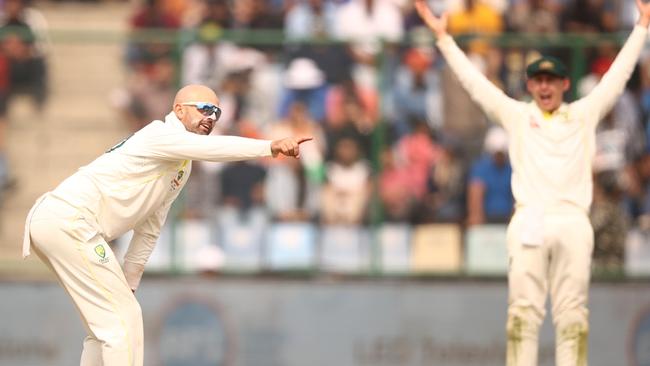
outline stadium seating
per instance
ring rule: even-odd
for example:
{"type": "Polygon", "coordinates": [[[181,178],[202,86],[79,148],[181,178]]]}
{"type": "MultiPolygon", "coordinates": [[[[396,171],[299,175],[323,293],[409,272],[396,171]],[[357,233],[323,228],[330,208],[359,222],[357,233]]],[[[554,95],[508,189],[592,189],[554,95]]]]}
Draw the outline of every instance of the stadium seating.
{"type": "Polygon", "coordinates": [[[626,275],[634,277],[650,275],[650,232],[639,229],[634,229],[629,231],[625,243],[625,259],[624,270],[626,275]]]}
{"type": "Polygon", "coordinates": [[[220,248],[216,245],[215,236],[208,221],[195,219],[179,221],[175,228],[175,244],[183,243],[180,245],[175,245],[174,251],[177,256],[176,269],[184,271],[205,271],[216,270],[223,265],[224,258],[220,248]]]}
{"type": "Polygon", "coordinates": [[[316,257],[316,246],[318,231],[315,225],[308,223],[296,223],[281,223],[273,224],[269,229],[267,233],[266,264],[270,270],[282,271],[289,270],[308,270],[314,268],[316,257]]]}
{"type": "Polygon", "coordinates": [[[416,274],[420,273],[455,273],[461,269],[462,256],[461,255],[461,230],[459,226],[454,224],[428,224],[415,226],[412,237],[411,271],[416,274]]]}
{"type": "Polygon", "coordinates": [[[262,269],[262,250],[265,232],[265,227],[244,222],[238,222],[227,225],[218,225],[219,229],[219,242],[224,254],[224,261],[223,268],[225,271],[250,272],[258,271],[262,269]]]}
{"type": "Polygon", "coordinates": [[[369,239],[367,230],[358,226],[330,225],[324,225],[321,229],[321,247],[320,268],[326,272],[353,273],[368,270],[370,262],[369,239]]]}
{"type": "Polygon", "coordinates": [[[465,243],[465,269],[468,274],[477,275],[503,275],[507,274],[508,263],[506,237],[507,225],[479,225],[470,227],[466,230],[465,243]]]}
{"type": "Polygon", "coordinates": [[[385,224],[378,228],[376,234],[377,243],[379,248],[380,268],[383,273],[388,273],[405,274],[409,272],[410,256],[410,247],[411,227],[407,224],[385,224]]]}

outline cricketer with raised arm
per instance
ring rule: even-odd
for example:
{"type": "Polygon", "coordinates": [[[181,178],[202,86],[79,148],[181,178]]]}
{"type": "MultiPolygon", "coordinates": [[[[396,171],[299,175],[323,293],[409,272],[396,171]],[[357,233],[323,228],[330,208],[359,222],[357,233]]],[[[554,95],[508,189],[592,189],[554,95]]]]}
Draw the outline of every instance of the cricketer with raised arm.
{"type": "Polygon", "coordinates": [[[447,15],[435,16],[423,0],[415,0],[416,9],[429,28],[436,34],[438,47],[464,88],[491,119],[503,125],[510,137],[509,154],[513,172],[512,187],[515,200],[515,212],[508,226],[507,241],[509,260],[508,283],[509,287],[507,331],[507,366],[537,366],[539,329],[545,316],[545,299],[550,292],[553,320],[556,331],[556,366],[587,366],[587,343],[589,327],[587,305],[594,237],[588,214],[592,199],[592,159],[595,153],[595,132],[598,122],[607,114],[623,91],[646,41],[650,16],[650,5],[636,0],[640,15],[638,22],[610,69],[590,94],[574,103],[563,103],[563,96],[570,86],[567,69],[558,58],[546,56],[528,65],[526,86],[534,101],[522,102],[508,97],[477,70],[447,33],[447,15]]]}

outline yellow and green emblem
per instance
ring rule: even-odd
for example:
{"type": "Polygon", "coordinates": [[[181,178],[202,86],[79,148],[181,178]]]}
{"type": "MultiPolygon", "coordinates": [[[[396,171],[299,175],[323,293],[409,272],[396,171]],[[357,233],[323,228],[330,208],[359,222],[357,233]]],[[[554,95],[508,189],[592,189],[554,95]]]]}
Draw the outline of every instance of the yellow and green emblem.
{"type": "Polygon", "coordinates": [[[95,253],[102,258],[104,258],[106,254],[105,248],[100,244],[101,245],[97,245],[94,249],[95,253]]]}

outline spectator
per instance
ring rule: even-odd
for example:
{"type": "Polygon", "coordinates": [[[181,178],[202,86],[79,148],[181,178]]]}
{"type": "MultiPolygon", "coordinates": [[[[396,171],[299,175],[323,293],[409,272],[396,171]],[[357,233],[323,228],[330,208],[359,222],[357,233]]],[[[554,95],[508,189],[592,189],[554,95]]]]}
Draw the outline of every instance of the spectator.
{"type": "MultiPolygon", "coordinates": [[[[464,0],[462,7],[456,11],[452,11],[449,15],[449,33],[453,35],[471,34],[482,35],[498,34],[504,30],[504,24],[501,16],[498,11],[486,3],[476,0],[464,0]]],[[[473,53],[484,54],[488,46],[484,41],[477,40],[470,43],[468,53],[473,53]]]]}
{"type": "Polygon", "coordinates": [[[342,133],[348,135],[354,135],[360,144],[363,153],[365,157],[369,157],[370,135],[379,119],[379,97],[375,90],[355,84],[353,80],[349,79],[340,85],[332,87],[328,90],[328,94],[326,100],[326,110],[328,141],[328,146],[334,146],[336,138],[342,133]]]}
{"type": "Polygon", "coordinates": [[[299,0],[289,10],[285,18],[285,26],[284,30],[286,38],[290,41],[286,46],[286,57],[290,60],[305,58],[313,60],[324,74],[326,83],[330,85],[337,85],[351,78],[351,71],[353,60],[345,45],[329,42],[336,38],[338,26],[337,21],[338,9],[336,4],[330,0],[299,0]]]}
{"type": "Polygon", "coordinates": [[[364,222],[367,207],[370,195],[370,167],[361,157],[359,145],[353,138],[342,138],[334,145],[335,159],[326,166],[326,180],[321,199],[321,221],[326,224],[335,224],[358,225],[364,222]]]}
{"type": "Polygon", "coordinates": [[[44,34],[46,25],[45,21],[37,11],[26,7],[23,0],[7,0],[3,5],[4,11],[0,28],[2,55],[0,62],[5,73],[0,86],[0,117],[6,118],[10,99],[16,95],[29,95],[33,100],[38,111],[42,110],[47,98],[47,71],[45,59],[45,50],[47,45],[44,34]]]}
{"type": "Polygon", "coordinates": [[[269,167],[266,181],[265,190],[266,205],[272,219],[279,221],[311,221],[316,219],[318,215],[320,194],[320,183],[309,178],[304,166],[297,160],[287,159],[281,163],[273,164],[269,167]]]}
{"type": "Polygon", "coordinates": [[[229,42],[219,42],[221,31],[217,26],[210,24],[205,24],[197,29],[197,39],[191,43],[183,50],[181,79],[183,84],[187,84],[200,83],[219,90],[224,80],[226,75],[233,64],[237,62],[236,57],[238,50],[237,46],[229,42]]]}
{"type": "Polygon", "coordinates": [[[446,222],[461,223],[465,215],[466,169],[460,155],[457,143],[450,141],[444,141],[441,145],[440,155],[436,162],[429,170],[429,174],[427,178],[427,190],[419,208],[416,219],[417,222],[446,222]]]}
{"type": "Polygon", "coordinates": [[[523,33],[554,34],[560,31],[559,21],[561,8],[557,1],[551,0],[519,0],[514,2],[507,14],[507,18],[508,28],[516,32],[523,33]]]}
{"type": "Polygon", "coordinates": [[[409,189],[417,200],[422,200],[427,190],[427,180],[431,169],[437,163],[441,156],[442,150],[432,139],[431,132],[425,120],[412,117],[409,122],[412,127],[412,131],[398,140],[395,147],[402,160],[403,167],[408,170],[410,178],[410,184],[409,189]]]}
{"type": "Polygon", "coordinates": [[[239,0],[233,2],[233,28],[245,30],[257,30],[282,29],[283,24],[283,20],[281,15],[274,11],[274,8],[269,4],[267,0],[239,0]]]}
{"type": "Polygon", "coordinates": [[[594,232],[593,268],[599,271],[610,273],[622,273],[624,258],[624,249],[629,225],[629,221],[624,209],[622,199],[622,192],[620,184],[620,175],[610,171],[596,174],[594,181],[594,197],[590,212],[590,219],[594,232]]]}
{"type": "Polygon", "coordinates": [[[227,0],[196,0],[195,5],[187,9],[186,13],[188,13],[186,26],[190,28],[199,28],[204,25],[209,24],[217,27],[220,29],[227,29],[231,28],[232,19],[232,14],[227,0]]]}
{"type": "MultiPolygon", "coordinates": [[[[179,28],[181,24],[180,14],[171,13],[166,10],[164,0],[146,0],[142,6],[136,10],[130,21],[130,28],[135,33],[146,30],[174,30],[179,28]]],[[[161,58],[170,58],[173,50],[173,43],[159,39],[149,39],[145,40],[137,39],[132,39],[127,46],[127,61],[130,67],[137,71],[145,69],[153,62],[161,58]]],[[[153,37],[153,33],[140,33],[144,36],[153,37]]]]}
{"type": "MultiPolygon", "coordinates": [[[[316,141],[308,147],[303,149],[301,153],[301,162],[309,179],[316,182],[321,182],[323,178],[323,164],[325,149],[325,136],[322,128],[318,123],[313,120],[305,103],[300,101],[294,101],[289,108],[288,116],[280,122],[275,124],[270,127],[270,137],[279,135],[283,133],[290,133],[294,136],[314,136],[316,141]]],[[[280,163],[285,159],[279,159],[280,163]]]]}
{"type": "MultiPolygon", "coordinates": [[[[632,162],[634,158],[642,154],[646,145],[646,140],[642,126],[640,109],[635,95],[629,88],[631,81],[612,109],[597,127],[596,134],[596,154],[593,167],[595,172],[608,171],[621,172],[625,165],[632,162]]],[[[613,62],[616,52],[614,48],[603,45],[600,48],[600,54],[591,65],[591,72],[578,82],[578,92],[580,96],[586,96],[602,78],[613,62]]]]}
{"type": "Polygon", "coordinates": [[[508,138],[506,132],[498,127],[492,127],[488,132],[485,139],[485,153],[472,167],[470,173],[467,196],[468,204],[468,211],[467,224],[471,226],[494,222],[505,223],[510,219],[514,205],[511,187],[512,170],[508,160],[508,138]]]}
{"type": "Polygon", "coordinates": [[[285,17],[284,26],[285,35],[288,40],[304,40],[327,39],[333,39],[335,35],[336,19],[336,8],[335,4],[328,0],[301,0],[290,8],[285,17]]]}
{"type": "MultiPolygon", "coordinates": [[[[442,109],[444,113],[442,134],[455,140],[464,141],[461,147],[461,153],[467,164],[471,163],[475,159],[481,154],[483,142],[488,123],[487,117],[472,100],[469,95],[462,87],[450,68],[447,66],[442,69],[442,77],[443,93],[442,98],[443,102],[442,109]]],[[[474,55],[469,57],[481,71],[486,72],[486,65],[485,61],[482,57],[474,55]]]]}
{"type": "Polygon", "coordinates": [[[328,86],[334,86],[338,87],[346,83],[352,78],[352,69],[354,61],[347,50],[345,45],[336,43],[320,42],[314,43],[298,43],[288,45],[286,51],[286,59],[293,60],[300,58],[306,58],[314,61],[320,70],[324,73],[325,81],[328,86]]]}
{"type": "Polygon", "coordinates": [[[12,25],[20,27],[28,27],[35,37],[33,39],[37,54],[45,57],[51,48],[51,41],[48,34],[49,28],[48,22],[42,13],[33,7],[29,6],[30,0],[4,0],[2,6],[3,8],[0,14],[0,24],[5,25],[12,25]]]}
{"type": "Polygon", "coordinates": [[[400,164],[396,152],[392,149],[387,147],[382,150],[381,157],[381,172],[379,176],[379,197],[381,201],[384,215],[384,220],[395,222],[410,222],[416,205],[417,201],[410,189],[411,183],[411,177],[408,170],[400,164]]]}
{"type": "Polygon", "coordinates": [[[258,163],[249,163],[241,161],[227,164],[220,175],[221,179],[221,201],[220,214],[224,214],[228,212],[236,217],[244,217],[255,211],[264,211],[264,181],[266,177],[266,169],[258,163]]]}
{"type": "Polygon", "coordinates": [[[377,88],[377,65],[376,58],[381,50],[381,41],[389,42],[389,47],[385,55],[389,60],[394,52],[394,47],[390,46],[402,40],[403,34],[403,20],[399,9],[394,3],[387,0],[351,0],[339,8],[337,15],[337,37],[341,40],[352,42],[350,51],[355,62],[353,77],[356,83],[366,87],[377,88]]]}
{"type": "Polygon", "coordinates": [[[618,18],[614,10],[613,3],[609,0],[575,0],[566,10],[562,18],[562,30],[565,32],[588,33],[592,33],[613,32],[618,30],[618,18]]]}
{"type": "Polygon", "coordinates": [[[267,206],[273,218],[280,221],[303,221],[316,219],[318,212],[319,197],[321,184],[324,177],[323,156],[325,149],[325,140],[321,126],[312,119],[306,105],[300,101],[294,101],[289,108],[288,116],[279,122],[271,125],[268,137],[289,133],[295,136],[315,136],[314,142],[306,149],[301,149],[301,159],[274,159],[268,167],[268,177],[266,183],[266,200],[267,206]]]}
{"type": "Polygon", "coordinates": [[[233,43],[221,41],[223,31],[229,27],[231,18],[227,0],[203,0],[203,10],[200,18],[196,20],[196,25],[192,27],[196,35],[194,40],[183,50],[181,80],[184,85],[191,84],[203,84],[218,90],[230,65],[237,62],[236,58],[237,48],[233,43]]]}
{"type": "Polygon", "coordinates": [[[325,102],[328,88],[324,73],[318,67],[314,60],[307,58],[296,58],[291,61],[284,74],[284,94],[280,108],[280,116],[283,117],[287,116],[289,108],[295,101],[300,101],[304,103],[308,106],[310,115],[318,121],[324,121],[325,117],[325,102]]]}
{"type": "Polygon", "coordinates": [[[625,203],[626,209],[634,224],[639,226],[645,230],[650,229],[650,150],[646,149],[643,155],[639,156],[635,161],[626,168],[624,176],[622,180],[625,194],[625,203]]]}
{"type": "Polygon", "coordinates": [[[130,124],[130,129],[135,132],[153,120],[160,120],[166,115],[169,105],[173,100],[175,92],[175,67],[171,60],[164,58],[160,58],[153,63],[147,73],[137,73],[132,76],[131,82],[125,90],[124,100],[118,105],[125,113],[130,124]]]}
{"type": "Polygon", "coordinates": [[[394,105],[394,119],[396,131],[399,137],[406,134],[410,131],[408,116],[414,116],[427,122],[430,129],[437,132],[441,131],[443,124],[443,119],[441,82],[439,73],[431,67],[435,59],[434,50],[425,50],[418,48],[411,48],[405,53],[403,65],[398,68],[393,89],[394,105]]]}

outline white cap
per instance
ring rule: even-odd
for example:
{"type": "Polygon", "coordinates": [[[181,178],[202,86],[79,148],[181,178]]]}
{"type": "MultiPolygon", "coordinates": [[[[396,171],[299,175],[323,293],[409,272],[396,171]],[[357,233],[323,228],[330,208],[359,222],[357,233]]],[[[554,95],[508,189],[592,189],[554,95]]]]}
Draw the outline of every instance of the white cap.
{"type": "Polygon", "coordinates": [[[499,127],[491,127],[488,131],[485,138],[484,144],[484,148],[487,153],[493,154],[499,152],[507,152],[508,148],[508,136],[506,132],[503,128],[499,127]]]}
{"type": "Polygon", "coordinates": [[[313,60],[308,58],[295,58],[289,65],[289,66],[285,72],[284,79],[284,86],[291,89],[312,89],[321,86],[325,80],[324,73],[321,71],[313,60]]]}

